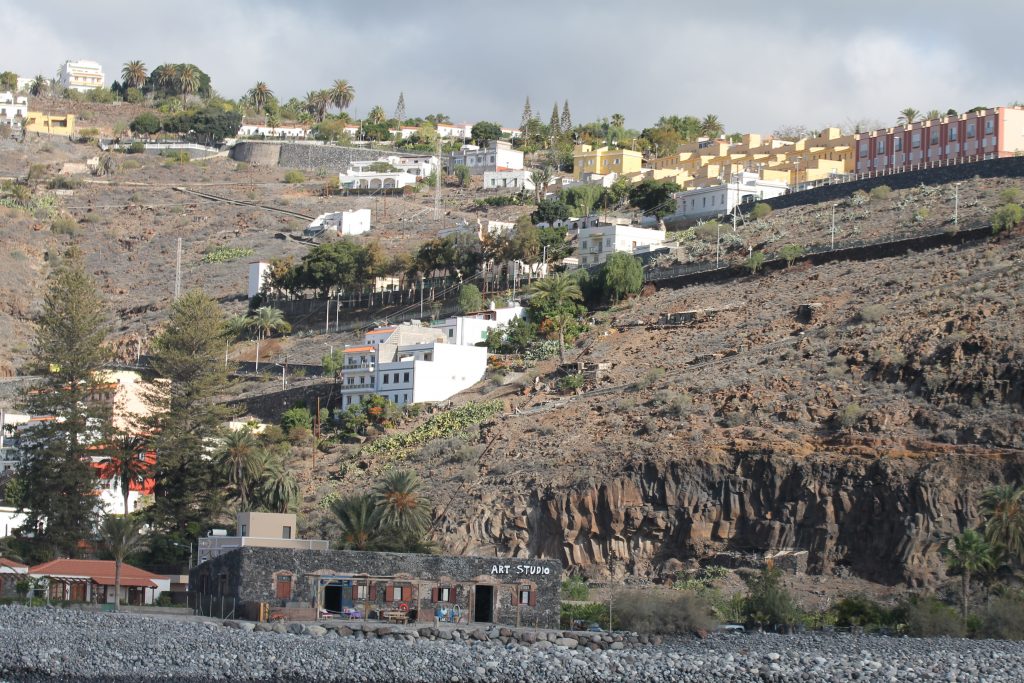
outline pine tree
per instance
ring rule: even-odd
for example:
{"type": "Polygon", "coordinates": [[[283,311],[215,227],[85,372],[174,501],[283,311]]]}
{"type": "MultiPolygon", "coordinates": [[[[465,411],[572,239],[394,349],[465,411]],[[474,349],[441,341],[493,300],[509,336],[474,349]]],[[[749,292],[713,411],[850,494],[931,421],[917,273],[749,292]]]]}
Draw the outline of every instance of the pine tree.
{"type": "Polygon", "coordinates": [[[190,291],[173,303],[167,327],[154,341],[151,363],[158,376],[146,398],[153,410],[150,427],[156,454],[154,503],[148,510],[149,520],[157,529],[180,541],[194,539],[220,510],[223,502],[220,479],[208,451],[212,449],[217,429],[226,414],[214,401],[228,384],[222,358],[226,321],[217,303],[200,291],[190,291]]]}
{"type": "Polygon", "coordinates": [[[568,100],[566,99],[564,102],[561,117],[560,127],[562,132],[568,134],[572,129],[572,122],[568,100]]]}
{"type": "Polygon", "coordinates": [[[553,106],[550,122],[549,121],[550,134],[553,138],[557,138],[561,133],[559,114],[557,102],[555,102],[553,106]]]}
{"type": "Polygon", "coordinates": [[[105,303],[93,279],[85,272],[80,253],[75,249],[69,249],[52,275],[38,320],[33,362],[43,378],[24,398],[26,407],[34,414],[53,417],[30,428],[26,436],[25,458],[20,465],[19,478],[24,488],[20,503],[27,515],[19,533],[33,533],[32,550],[35,559],[43,560],[60,555],[74,556],[78,548],[78,542],[91,534],[96,519],[97,499],[94,494],[97,478],[90,461],[90,447],[98,434],[103,434],[110,417],[110,407],[98,404],[95,398],[103,393],[98,374],[109,357],[104,341],[110,328],[105,303]]]}
{"type": "Polygon", "coordinates": [[[523,135],[525,136],[530,123],[533,117],[532,109],[530,103],[528,95],[527,97],[524,106],[521,119],[520,129],[523,135]]]}
{"type": "Polygon", "coordinates": [[[394,115],[394,119],[396,119],[400,126],[405,121],[406,115],[406,107],[404,97],[404,92],[400,92],[394,115]]]}

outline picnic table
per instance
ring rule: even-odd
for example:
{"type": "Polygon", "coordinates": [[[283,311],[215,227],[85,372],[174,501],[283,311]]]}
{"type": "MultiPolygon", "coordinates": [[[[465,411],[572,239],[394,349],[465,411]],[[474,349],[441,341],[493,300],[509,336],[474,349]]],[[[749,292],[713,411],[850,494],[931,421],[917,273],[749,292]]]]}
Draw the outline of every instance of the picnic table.
{"type": "Polygon", "coordinates": [[[408,623],[409,617],[408,612],[399,610],[382,611],[382,617],[389,622],[396,623],[401,623],[403,624],[408,623]]]}

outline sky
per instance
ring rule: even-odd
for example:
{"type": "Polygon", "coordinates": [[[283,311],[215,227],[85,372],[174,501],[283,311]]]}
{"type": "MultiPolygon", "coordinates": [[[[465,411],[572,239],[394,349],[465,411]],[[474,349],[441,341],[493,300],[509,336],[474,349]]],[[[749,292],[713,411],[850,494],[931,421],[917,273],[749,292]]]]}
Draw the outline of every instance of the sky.
{"type": "Polygon", "coordinates": [[[1024,100],[1024,59],[1019,50],[1024,4],[1018,0],[975,0],[956,4],[930,1],[738,0],[722,3],[681,0],[518,0],[504,3],[487,0],[348,2],[321,0],[182,0],[158,5],[120,0],[33,3],[0,0],[0,25],[4,38],[0,69],[51,76],[66,58],[92,59],[102,64],[109,80],[119,77],[123,63],[138,58],[150,69],[164,62],[192,62],[207,72],[220,95],[236,99],[257,81],[265,81],[282,101],[346,78],[356,91],[351,114],[362,116],[379,103],[390,117],[402,92],[408,117],[444,113],[454,121],[491,120],[518,127],[526,97],[545,123],[555,102],[568,100],[575,124],[621,113],[628,128],[643,129],[665,114],[717,115],[729,132],[769,132],[792,124],[814,129],[829,125],[894,124],[902,108],[963,110],[1024,100]]]}

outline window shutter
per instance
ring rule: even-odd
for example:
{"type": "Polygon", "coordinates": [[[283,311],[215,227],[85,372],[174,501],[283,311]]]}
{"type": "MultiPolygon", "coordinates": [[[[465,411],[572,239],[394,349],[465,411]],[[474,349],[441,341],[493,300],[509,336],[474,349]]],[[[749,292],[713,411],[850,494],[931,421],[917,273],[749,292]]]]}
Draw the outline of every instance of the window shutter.
{"type": "Polygon", "coordinates": [[[536,606],[536,599],[537,591],[536,587],[531,586],[530,590],[529,599],[529,606],[533,607],[536,606]]]}
{"type": "Polygon", "coordinates": [[[388,583],[386,587],[385,594],[385,602],[389,603],[394,601],[394,588],[393,584],[388,583]]]}
{"type": "Polygon", "coordinates": [[[376,601],[377,597],[377,586],[375,582],[371,582],[369,586],[369,601],[376,601]]]}
{"type": "Polygon", "coordinates": [[[520,586],[514,586],[513,589],[511,605],[514,606],[519,606],[519,596],[520,586]]]}
{"type": "Polygon", "coordinates": [[[437,603],[438,601],[438,596],[439,590],[437,587],[433,587],[431,591],[431,602],[433,603],[437,603]]]}

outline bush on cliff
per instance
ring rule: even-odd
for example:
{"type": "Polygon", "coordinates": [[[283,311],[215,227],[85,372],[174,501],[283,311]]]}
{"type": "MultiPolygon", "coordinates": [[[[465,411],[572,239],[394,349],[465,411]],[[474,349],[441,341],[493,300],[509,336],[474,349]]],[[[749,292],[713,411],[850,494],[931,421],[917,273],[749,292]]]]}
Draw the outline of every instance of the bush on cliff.
{"type": "Polygon", "coordinates": [[[912,636],[923,637],[933,637],[942,636],[961,637],[965,635],[965,626],[959,615],[955,609],[934,598],[914,598],[906,607],[906,613],[907,633],[912,636]]]}
{"type": "Polygon", "coordinates": [[[717,626],[712,609],[705,601],[692,592],[684,591],[673,591],[632,590],[618,593],[613,600],[613,614],[617,627],[642,633],[665,634],[687,634],[711,630],[717,626]]]}
{"type": "Polygon", "coordinates": [[[746,579],[748,591],[744,606],[744,614],[748,623],[770,628],[793,625],[801,617],[800,611],[791,595],[781,583],[781,571],[767,566],[757,574],[746,579]]]}

